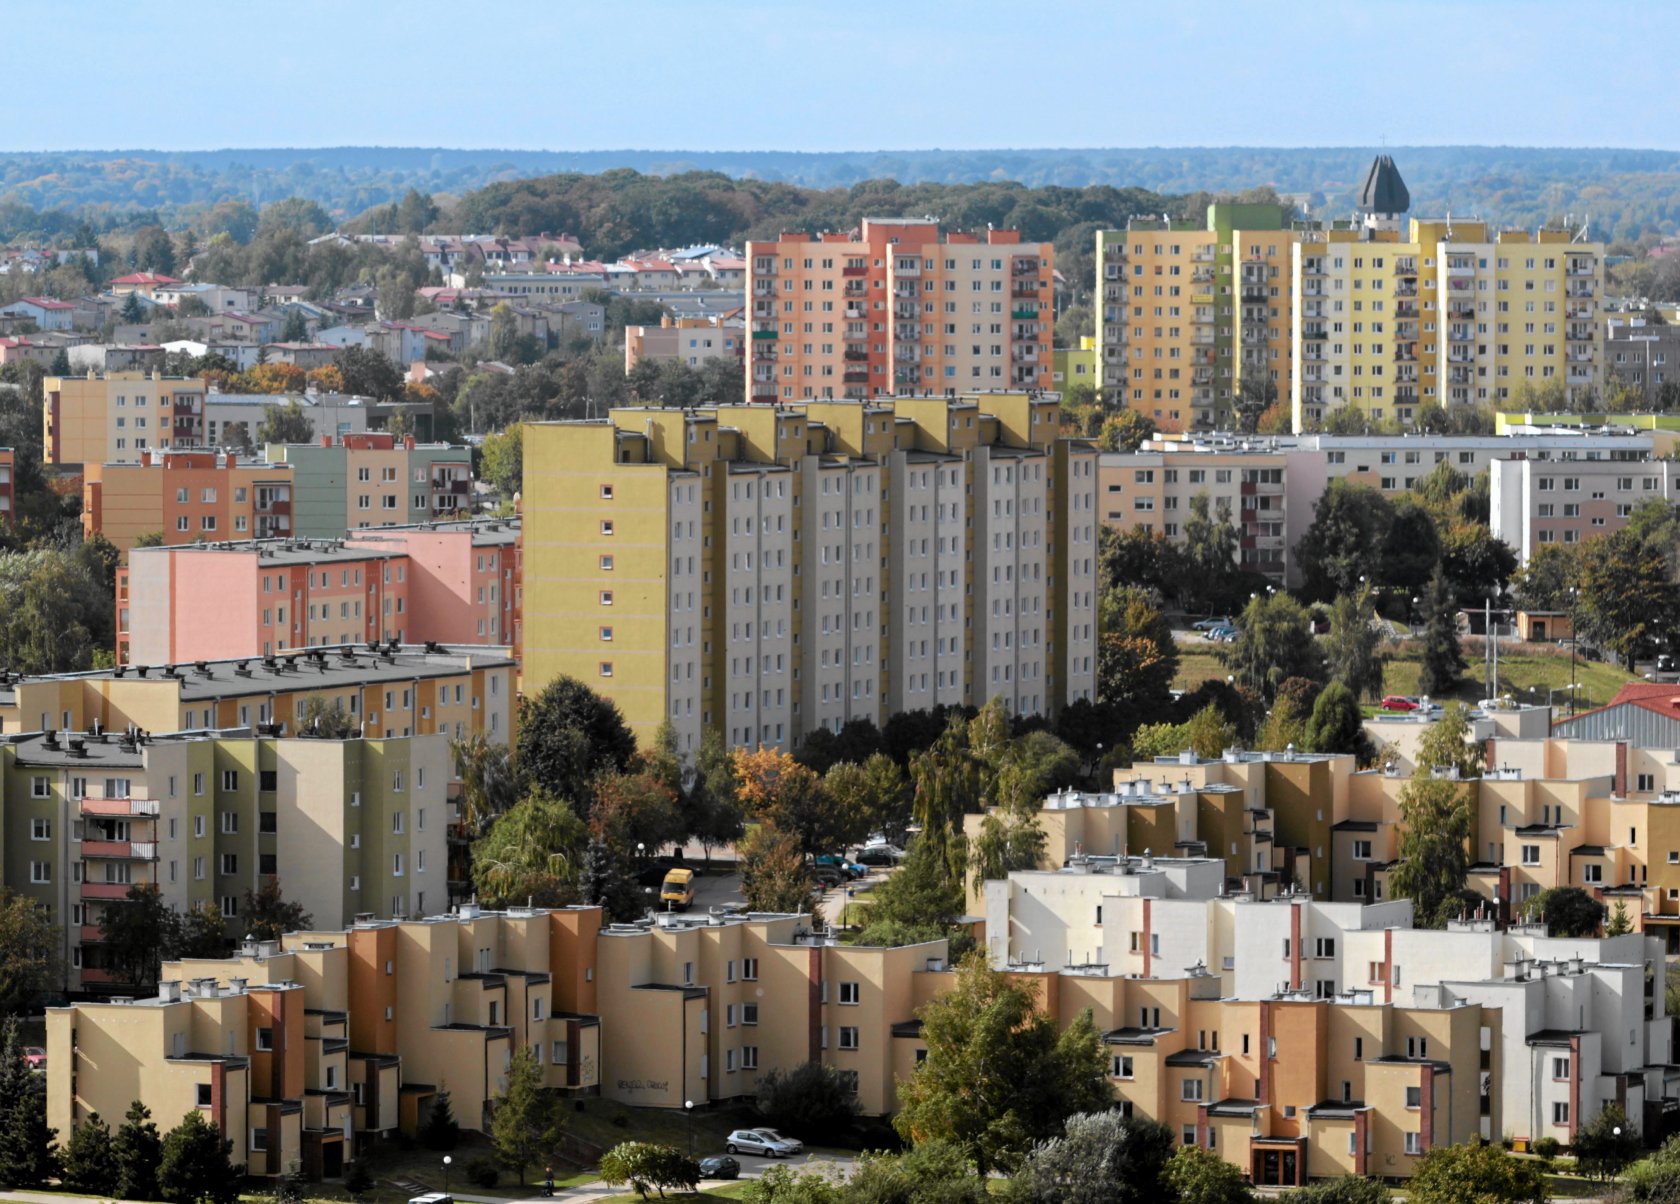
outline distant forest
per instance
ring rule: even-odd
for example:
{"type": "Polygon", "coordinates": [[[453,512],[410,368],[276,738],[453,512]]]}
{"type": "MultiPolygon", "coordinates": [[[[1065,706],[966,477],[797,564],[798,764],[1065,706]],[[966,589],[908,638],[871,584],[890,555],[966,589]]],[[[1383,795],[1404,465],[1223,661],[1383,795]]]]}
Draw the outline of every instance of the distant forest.
{"type": "MultiPolygon", "coordinates": [[[[1375,148],[1224,148],[933,150],[846,153],[605,151],[565,152],[348,147],[319,149],[235,149],[206,152],[128,151],[0,154],[0,237],[65,235],[83,222],[102,232],[160,221],[173,228],[188,228],[217,203],[267,204],[294,195],[317,203],[337,222],[398,201],[411,189],[436,197],[447,214],[450,201],[486,187],[556,173],[603,174],[619,168],[659,176],[698,172],[819,190],[849,189],[864,181],[894,180],[903,185],[1016,182],[1029,187],[1081,188],[1102,184],[1135,197],[1239,192],[1270,187],[1317,215],[1344,215],[1375,148]]],[[[1550,218],[1590,216],[1596,236],[1609,241],[1680,232],[1680,153],[1647,150],[1466,147],[1390,147],[1411,190],[1414,213],[1481,217],[1502,225],[1531,226],[1550,218]]],[[[464,215],[477,218],[483,207],[463,206],[464,215]]]]}

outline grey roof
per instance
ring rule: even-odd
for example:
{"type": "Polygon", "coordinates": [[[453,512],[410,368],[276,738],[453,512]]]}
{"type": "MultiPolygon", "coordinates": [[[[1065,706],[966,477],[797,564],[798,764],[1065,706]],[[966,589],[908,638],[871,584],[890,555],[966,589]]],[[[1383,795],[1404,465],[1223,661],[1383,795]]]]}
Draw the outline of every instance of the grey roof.
{"type": "Polygon", "coordinates": [[[1398,214],[1409,210],[1410,203],[1409,192],[1391,156],[1384,154],[1376,157],[1367,174],[1359,194],[1359,208],[1366,213],[1398,214]]]}

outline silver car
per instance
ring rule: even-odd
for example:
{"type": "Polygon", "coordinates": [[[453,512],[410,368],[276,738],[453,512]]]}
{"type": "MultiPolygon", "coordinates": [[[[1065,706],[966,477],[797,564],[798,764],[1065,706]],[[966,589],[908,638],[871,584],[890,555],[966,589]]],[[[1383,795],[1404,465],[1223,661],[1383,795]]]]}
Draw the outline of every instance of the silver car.
{"type": "Polygon", "coordinates": [[[804,1146],[799,1140],[783,1136],[773,1129],[762,1128],[736,1130],[730,1133],[725,1147],[729,1154],[745,1153],[771,1157],[789,1157],[803,1152],[804,1146]]]}

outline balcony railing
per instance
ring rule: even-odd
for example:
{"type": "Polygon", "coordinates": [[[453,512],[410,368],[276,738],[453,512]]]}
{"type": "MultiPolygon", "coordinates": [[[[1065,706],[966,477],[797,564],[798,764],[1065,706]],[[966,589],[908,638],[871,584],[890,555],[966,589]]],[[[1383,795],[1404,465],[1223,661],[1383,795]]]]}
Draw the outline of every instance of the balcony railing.
{"type": "Polygon", "coordinates": [[[139,798],[117,799],[103,799],[83,798],[80,802],[79,813],[85,817],[157,817],[161,812],[160,800],[139,798]]]}
{"type": "Polygon", "coordinates": [[[135,841],[84,839],[81,843],[81,854],[84,858],[99,859],[155,860],[157,856],[157,843],[153,841],[143,842],[135,841]]]}
{"type": "Polygon", "coordinates": [[[119,901],[126,900],[132,887],[138,885],[148,885],[144,882],[128,883],[83,881],[80,885],[80,898],[85,901],[119,901]]]}

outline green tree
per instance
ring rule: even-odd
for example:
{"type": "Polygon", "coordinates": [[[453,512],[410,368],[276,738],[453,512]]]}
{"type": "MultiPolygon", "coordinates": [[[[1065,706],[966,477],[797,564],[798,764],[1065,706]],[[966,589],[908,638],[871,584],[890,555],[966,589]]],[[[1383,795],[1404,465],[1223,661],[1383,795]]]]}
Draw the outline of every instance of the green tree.
{"type": "Polygon", "coordinates": [[[1361,764],[1368,763],[1374,755],[1370,742],[1363,729],[1361,711],[1350,690],[1339,681],[1333,681],[1318,696],[1304,734],[1306,750],[1317,753],[1347,753],[1356,756],[1361,764]]]}
{"type": "Polygon", "coordinates": [[[99,919],[100,943],[107,969],[117,974],[122,982],[137,986],[155,983],[158,978],[160,956],[170,936],[172,917],[156,884],[138,884],[131,886],[122,902],[105,906],[99,919]]]}
{"type": "Polygon", "coordinates": [[[420,1125],[417,1135],[422,1146],[429,1150],[443,1152],[455,1149],[459,1142],[460,1132],[458,1123],[453,1114],[451,1096],[446,1087],[442,1087],[433,1096],[424,1121],[420,1125]]]}
{"type": "MultiPolygon", "coordinates": [[[[700,1177],[698,1163],[676,1148],[665,1145],[634,1141],[621,1143],[606,1152],[601,1158],[600,1171],[603,1180],[614,1187],[626,1183],[645,1200],[649,1187],[656,1188],[663,1199],[667,1188],[691,1191],[697,1186],[700,1177]]],[[[776,1196],[777,1201],[784,1200],[783,1196],[776,1196]]]]}
{"type": "Polygon", "coordinates": [[[846,1204],[985,1204],[988,1194],[986,1183],[976,1176],[961,1150],[944,1141],[922,1142],[903,1154],[864,1153],[855,1164],[846,1188],[846,1204]]]}
{"type": "Polygon", "coordinates": [[[0,1016],[15,1016],[29,1010],[42,995],[63,987],[63,969],[60,955],[58,930],[47,908],[34,900],[9,888],[0,888],[0,949],[5,949],[5,957],[0,960],[0,1016]]]}
{"type": "Polygon", "coordinates": [[[19,1022],[15,1016],[5,1019],[0,1048],[0,1188],[16,1190],[43,1187],[57,1169],[53,1148],[56,1131],[47,1125],[45,1092],[23,1059],[19,1022]]]}
{"type": "Polygon", "coordinates": [[[589,839],[588,827],[572,806],[539,788],[491,822],[484,834],[472,846],[471,874],[478,897],[491,906],[523,904],[527,899],[540,906],[563,906],[577,900],[580,858],[589,839]]]}
{"type": "Polygon", "coordinates": [[[978,951],[963,962],[954,989],[923,1006],[919,1014],[928,1055],[912,1076],[899,1082],[900,1109],[893,1121],[900,1134],[913,1141],[946,1140],[962,1148],[980,1173],[1016,1167],[1033,1144],[1061,1134],[1067,1117],[1104,1108],[1110,1100],[1102,1045],[1087,1011],[1061,1031],[1053,1018],[1038,1010],[1035,989],[992,969],[978,951]]]}
{"type": "Polygon", "coordinates": [[[1268,374],[1244,372],[1234,403],[1235,417],[1238,430],[1242,433],[1250,435],[1257,433],[1261,417],[1279,401],[1276,384],[1268,374]]]}
{"type": "Polygon", "coordinates": [[[1607,913],[1605,906],[1582,888],[1566,886],[1549,888],[1530,898],[1523,906],[1524,917],[1536,922],[1544,921],[1549,936],[1561,938],[1596,937],[1607,913]]]}
{"type": "Polygon", "coordinates": [[[1430,578],[1442,556],[1441,540],[1433,514],[1417,500],[1402,494],[1391,505],[1390,520],[1376,573],[1368,580],[1404,590],[1409,594],[1421,588],[1430,578]]]}
{"type": "Polygon", "coordinates": [[[1115,707],[1127,718],[1156,712],[1166,704],[1180,660],[1170,624],[1142,589],[1118,585],[1101,595],[1097,664],[1098,698],[1115,707]]]}
{"type": "Polygon", "coordinates": [[[491,1119],[491,1139],[498,1159],[516,1172],[520,1186],[525,1186],[525,1173],[528,1166],[545,1164],[545,1160],[551,1158],[563,1135],[564,1118],[558,1097],[543,1086],[543,1073],[530,1048],[522,1045],[512,1056],[506,1075],[505,1088],[495,1099],[491,1119]]]}
{"type": "Polygon", "coordinates": [[[822,778],[788,754],[762,746],[756,750],[738,749],[733,756],[738,797],[747,816],[796,838],[803,854],[812,855],[827,853],[864,835],[858,814],[844,814],[824,789],[822,778]]]}
{"type": "Polygon", "coordinates": [[[1659,1149],[1628,1167],[1622,1176],[1621,1187],[1623,1198],[1631,1204],[1673,1204],[1680,1199],[1680,1137],[1669,1137],[1659,1149]]]}
{"type": "Polygon", "coordinates": [[[757,1110],[767,1123],[805,1140],[828,1139],[847,1128],[858,1114],[858,1102],[855,1094],[844,1085],[835,1067],[812,1061],[803,1063],[788,1070],[774,1068],[760,1076],[755,1101],[757,1110]]]}
{"type": "Polygon", "coordinates": [[[1538,545],[1534,550],[1527,565],[1516,574],[1513,591],[1518,606],[1526,610],[1560,612],[1568,611],[1573,603],[1571,589],[1577,585],[1580,579],[1582,544],[1547,543],[1538,545]]]}
{"type": "Polygon", "coordinates": [[[1066,1119],[1064,1135],[1038,1143],[1028,1154],[1009,1186],[1008,1197],[1023,1204],[1151,1204],[1172,1198],[1164,1176],[1178,1142],[1170,1128],[1156,1122],[1121,1116],[1119,1112],[1109,1110],[1070,1116],[1066,1119]]]}
{"type": "Polygon", "coordinates": [[[309,335],[308,322],[302,310],[293,306],[287,310],[279,341],[286,343],[299,343],[307,341],[309,335]]]}
{"type": "Polygon", "coordinates": [[[384,401],[397,400],[403,392],[404,378],[401,370],[381,353],[365,347],[348,346],[336,354],[333,362],[342,376],[344,393],[384,401]]]}
{"type": "Polygon", "coordinates": [[[1467,1144],[1437,1145],[1416,1162],[1414,1173],[1407,1185],[1409,1204],[1543,1204],[1548,1196],[1542,1172],[1535,1164],[1514,1158],[1498,1145],[1467,1144]]]}
{"type": "Polygon", "coordinates": [[[163,1199],[174,1204],[235,1204],[245,1167],[231,1163],[232,1143],[197,1109],[187,1112],[181,1122],[164,1137],[158,1174],[158,1187],[163,1199]]]}
{"type": "Polygon", "coordinates": [[[811,879],[797,836],[782,831],[770,823],[762,823],[749,831],[744,841],[738,846],[741,870],[741,888],[750,910],[777,913],[795,913],[807,910],[811,879]]]}
{"type": "Polygon", "coordinates": [[[1467,667],[1462,651],[1457,625],[1457,608],[1442,572],[1438,569],[1430,578],[1422,600],[1423,649],[1419,688],[1425,695],[1433,697],[1449,697],[1457,690],[1467,667]]]}
{"type": "Polygon", "coordinates": [[[1197,1146],[1181,1146],[1169,1162],[1163,1178],[1175,1193],[1179,1204],[1252,1204],[1256,1197],[1238,1167],[1214,1152],[1197,1146]]]}
{"type": "Polygon", "coordinates": [[[114,1163],[110,1130],[96,1111],[74,1128],[62,1156],[62,1177],[66,1186],[85,1194],[104,1196],[110,1195],[116,1189],[117,1167],[114,1163]]]}
{"type": "Polygon", "coordinates": [[[473,838],[480,836],[494,820],[513,806],[518,799],[518,780],[513,768],[510,750],[505,743],[492,740],[482,732],[474,732],[463,738],[452,740],[450,746],[457,773],[462,783],[459,811],[463,828],[473,838]]]}
{"type": "Polygon", "coordinates": [[[258,940],[278,941],[286,934],[307,929],[313,925],[313,916],[298,902],[284,897],[280,879],[277,875],[265,875],[255,892],[247,891],[242,912],[245,934],[258,940]]]}
{"type": "Polygon", "coordinates": [[[675,791],[655,773],[644,770],[640,772],[605,774],[595,779],[589,826],[590,832],[614,848],[627,852],[640,846],[647,855],[656,855],[664,846],[682,840],[684,823],[675,791]]]}
{"type": "Polygon", "coordinates": [[[694,779],[684,797],[689,835],[701,843],[708,861],[712,847],[737,840],[743,829],[743,817],[738,794],[731,751],[716,727],[708,727],[703,733],[696,755],[694,779]]]}
{"type": "Polygon", "coordinates": [[[889,755],[877,751],[862,762],[842,761],[829,768],[824,778],[825,790],[843,812],[856,816],[858,825],[865,833],[879,831],[895,840],[902,834],[909,820],[909,791],[903,774],[889,755]]]}
{"type": "Polygon", "coordinates": [[[960,879],[953,879],[940,852],[921,840],[915,841],[899,868],[872,891],[867,924],[856,943],[867,946],[898,946],[936,940],[948,936],[952,924],[964,913],[964,896],[960,879]]]}
{"type": "Polygon", "coordinates": [[[1209,496],[1204,490],[1191,498],[1189,515],[1182,528],[1182,554],[1178,592],[1188,609],[1197,610],[1222,605],[1229,595],[1236,570],[1238,535],[1231,521],[1229,504],[1221,498],[1216,511],[1212,510],[1209,496]]]}
{"type": "Polygon", "coordinates": [[[582,904],[601,906],[609,918],[616,921],[630,921],[642,917],[648,911],[645,898],[630,875],[627,866],[630,857],[626,852],[611,848],[601,839],[591,839],[585,849],[578,877],[577,897],[582,904]]]}
{"type": "Polygon", "coordinates": [[[1119,410],[1104,419],[1098,433],[1098,442],[1101,450],[1116,452],[1135,452],[1146,441],[1157,435],[1156,425],[1152,419],[1128,407],[1119,410]]]}
{"type": "Polygon", "coordinates": [[[1612,937],[1627,934],[1633,930],[1631,920],[1626,902],[1618,899],[1613,908],[1605,928],[1605,937],[1612,937]]]}
{"type": "Polygon", "coordinates": [[[1369,585],[1351,594],[1339,594],[1330,605],[1330,630],[1320,641],[1329,678],[1344,684],[1356,700],[1379,695],[1383,687],[1385,658],[1381,654],[1382,633],[1376,622],[1369,585]]]}
{"type": "Polygon", "coordinates": [[[342,740],[354,738],[360,734],[360,722],[349,714],[338,700],[329,701],[321,695],[315,695],[306,700],[303,713],[297,720],[297,734],[301,737],[342,740]]]}
{"type": "MultiPolygon", "coordinates": [[[[1467,844],[1472,828],[1471,784],[1457,777],[1437,776],[1431,758],[1420,748],[1418,767],[1402,791],[1399,802],[1401,823],[1396,862],[1390,873],[1390,897],[1407,897],[1413,901],[1414,921],[1418,927],[1443,927],[1459,908],[1460,893],[1465,890],[1469,864],[1467,844]]],[[[1444,717],[1436,726],[1450,722],[1444,717]]]]}
{"type": "Polygon", "coordinates": [[[1293,677],[1322,679],[1324,669],[1322,656],[1314,641],[1307,612],[1293,597],[1283,593],[1266,593],[1251,598],[1238,622],[1238,633],[1235,642],[1220,652],[1221,658],[1242,683],[1253,685],[1270,699],[1284,680],[1293,677]]]}
{"type": "Polygon", "coordinates": [[[219,958],[227,956],[231,943],[228,927],[219,907],[213,901],[196,902],[184,913],[174,913],[163,953],[166,958],[219,958]]]}
{"type": "Polygon", "coordinates": [[[1631,674],[1639,655],[1672,635],[1677,625],[1676,590],[1661,552],[1643,542],[1633,530],[1627,528],[1588,542],[1582,555],[1580,606],[1576,624],[1576,635],[1615,653],[1631,674]]]}
{"type": "Polygon", "coordinates": [[[1639,1130],[1619,1104],[1606,1103],[1593,1118],[1577,1130],[1573,1146],[1579,1170],[1603,1180],[1614,1178],[1639,1157],[1643,1145],[1639,1130]]]}
{"type": "Polygon", "coordinates": [[[912,814],[923,830],[916,844],[928,846],[938,857],[951,879],[960,880],[964,871],[966,849],[962,837],[963,815],[980,809],[982,797],[982,765],[970,747],[968,719],[954,714],[932,745],[910,759],[910,776],[914,787],[912,814]]]}
{"type": "Polygon", "coordinates": [[[1459,521],[1448,526],[1441,540],[1441,567],[1455,598],[1467,604],[1479,599],[1500,597],[1517,569],[1517,556],[1506,543],[1494,537],[1486,523],[1459,521]]]}
{"type": "Polygon", "coordinates": [[[282,444],[308,444],[314,440],[314,422],[296,397],[291,397],[283,404],[272,404],[264,406],[262,419],[257,428],[256,441],[259,445],[282,444]]]}
{"type": "Polygon", "coordinates": [[[1309,600],[1326,601],[1340,594],[1356,593],[1363,578],[1367,583],[1381,580],[1382,560],[1393,521],[1393,505],[1374,488],[1338,478],[1332,480],[1315,505],[1313,521],[1297,546],[1296,555],[1303,577],[1303,592],[1309,600]]]}
{"type": "Polygon", "coordinates": [[[120,1199],[141,1201],[155,1199],[158,1193],[157,1179],[162,1157],[162,1140],[149,1110],[139,1099],[132,1101],[124,1120],[112,1140],[112,1157],[115,1173],[114,1194],[120,1199]]]}
{"type": "Polygon", "coordinates": [[[575,678],[560,676],[522,705],[515,761],[523,779],[570,803],[582,817],[592,796],[590,783],[597,773],[622,771],[630,766],[637,752],[635,740],[616,703],[599,695],[575,678]]]}
{"type": "Polygon", "coordinates": [[[498,432],[486,435],[481,446],[481,476],[493,484],[504,498],[511,498],[522,490],[522,424],[515,423],[498,432]]]}

